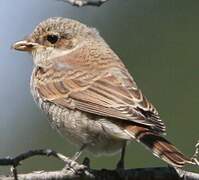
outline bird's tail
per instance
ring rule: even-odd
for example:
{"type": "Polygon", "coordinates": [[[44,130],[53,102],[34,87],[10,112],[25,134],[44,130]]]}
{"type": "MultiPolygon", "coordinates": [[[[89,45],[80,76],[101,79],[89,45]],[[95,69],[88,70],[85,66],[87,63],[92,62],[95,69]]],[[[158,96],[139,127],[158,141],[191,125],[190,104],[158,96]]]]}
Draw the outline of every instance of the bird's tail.
{"type": "Polygon", "coordinates": [[[182,154],[177,148],[164,138],[157,133],[156,133],[149,129],[145,127],[135,126],[128,126],[125,131],[133,138],[137,140],[139,142],[143,143],[147,148],[148,149],[152,151],[154,155],[158,157],[163,160],[170,165],[171,165],[175,167],[181,167],[188,163],[189,164],[195,164],[191,158],[189,158],[182,154]]]}

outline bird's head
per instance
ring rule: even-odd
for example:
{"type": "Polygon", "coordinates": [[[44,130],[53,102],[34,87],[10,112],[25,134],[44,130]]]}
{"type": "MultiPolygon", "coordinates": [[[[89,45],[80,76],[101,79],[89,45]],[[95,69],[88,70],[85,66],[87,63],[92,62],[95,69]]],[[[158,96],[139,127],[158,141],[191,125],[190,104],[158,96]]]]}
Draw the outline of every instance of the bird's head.
{"type": "Polygon", "coordinates": [[[55,18],[50,18],[44,21],[37,25],[33,32],[23,40],[17,42],[12,45],[13,48],[20,51],[26,51],[32,53],[34,62],[36,65],[45,64],[47,65],[51,59],[55,59],[54,57],[66,54],[72,51],[79,46],[80,46],[87,41],[98,34],[96,30],[85,25],[75,20],[58,17],[53,17],[55,18]]]}

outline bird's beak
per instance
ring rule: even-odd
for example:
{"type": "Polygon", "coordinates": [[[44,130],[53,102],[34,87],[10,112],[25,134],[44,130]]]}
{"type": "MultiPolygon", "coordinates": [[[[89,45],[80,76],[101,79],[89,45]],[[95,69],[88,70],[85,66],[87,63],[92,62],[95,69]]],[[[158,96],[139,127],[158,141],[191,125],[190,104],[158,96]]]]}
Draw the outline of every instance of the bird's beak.
{"type": "Polygon", "coordinates": [[[30,42],[26,40],[21,40],[23,41],[19,41],[13,44],[12,47],[13,49],[21,51],[26,51],[30,52],[35,49],[40,45],[37,43],[30,42]]]}

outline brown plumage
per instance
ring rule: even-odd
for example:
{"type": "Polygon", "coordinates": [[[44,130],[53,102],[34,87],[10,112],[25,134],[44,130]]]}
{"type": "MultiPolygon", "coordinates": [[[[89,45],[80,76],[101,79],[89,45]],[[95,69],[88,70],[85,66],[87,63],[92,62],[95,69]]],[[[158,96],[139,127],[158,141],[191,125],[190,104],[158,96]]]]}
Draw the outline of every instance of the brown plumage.
{"type": "Polygon", "coordinates": [[[39,105],[50,117],[51,124],[55,127],[67,138],[76,144],[96,153],[108,153],[124,149],[124,145],[126,141],[135,140],[142,143],[156,155],[172,166],[181,167],[186,163],[192,163],[192,161],[181,153],[169,142],[161,136],[165,131],[165,126],[155,108],[142,93],[120,59],[110,48],[101,37],[97,31],[77,21],[61,18],[51,18],[39,24],[30,36],[26,40],[18,42],[14,46],[15,49],[25,51],[31,51],[32,53],[35,66],[32,76],[31,87],[34,98],[39,105]]]}

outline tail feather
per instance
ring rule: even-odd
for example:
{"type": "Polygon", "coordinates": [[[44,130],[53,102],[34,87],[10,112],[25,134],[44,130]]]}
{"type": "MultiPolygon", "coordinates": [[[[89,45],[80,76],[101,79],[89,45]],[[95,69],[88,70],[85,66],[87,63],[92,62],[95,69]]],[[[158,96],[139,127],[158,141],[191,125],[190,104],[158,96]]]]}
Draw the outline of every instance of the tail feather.
{"type": "Polygon", "coordinates": [[[177,167],[181,167],[185,165],[186,163],[193,164],[194,164],[192,160],[184,155],[173,145],[167,140],[158,134],[145,127],[135,126],[128,126],[125,131],[134,138],[138,141],[144,144],[147,148],[148,149],[152,151],[154,155],[160,158],[170,165],[177,167]]]}

